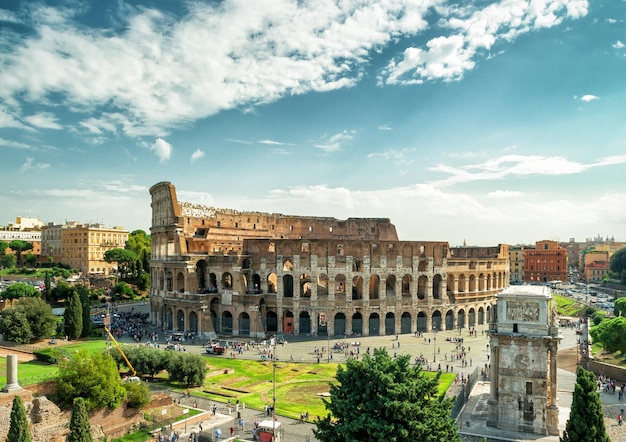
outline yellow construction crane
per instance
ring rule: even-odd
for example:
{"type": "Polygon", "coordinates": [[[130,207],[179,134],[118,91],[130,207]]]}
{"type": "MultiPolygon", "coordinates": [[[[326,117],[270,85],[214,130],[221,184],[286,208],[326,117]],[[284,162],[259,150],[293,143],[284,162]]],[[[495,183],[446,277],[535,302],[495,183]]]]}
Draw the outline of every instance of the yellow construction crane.
{"type": "Polygon", "coordinates": [[[124,379],[123,382],[141,383],[140,377],[136,376],[136,371],[125,354],[122,349],[113,336],[109,329],[110,321],[110,316],[107,314],[105,317],[105,323],[104,328],[109,337],[120,353],[131,372],[131,376],[124,379]]]}

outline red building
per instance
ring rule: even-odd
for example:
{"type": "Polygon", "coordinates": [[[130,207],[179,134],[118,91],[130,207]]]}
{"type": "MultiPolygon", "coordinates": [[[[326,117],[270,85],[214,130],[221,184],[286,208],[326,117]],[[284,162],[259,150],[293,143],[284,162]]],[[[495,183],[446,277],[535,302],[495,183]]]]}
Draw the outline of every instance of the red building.
{"type": "Polygon", "coordinates": [[[528,248],[524,250],[524,282],[529,283],[546,283],[550,281],[567,281],[568,269],[567,250],[559,246],[557,241],[544,240],[536,242],[535,249],[528,248]]]}

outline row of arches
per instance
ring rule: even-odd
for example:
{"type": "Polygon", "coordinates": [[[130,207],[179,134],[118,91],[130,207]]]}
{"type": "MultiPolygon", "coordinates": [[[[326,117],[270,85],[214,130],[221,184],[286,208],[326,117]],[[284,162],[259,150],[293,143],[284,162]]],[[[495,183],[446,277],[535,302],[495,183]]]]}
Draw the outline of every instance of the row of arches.
{"type": "Polygon", "coordinates": [[[163,321],[170,330],[199,332],[212,329],[218,334],[247,336],[259,333],[287,333],[342,336],[349,335],[366,335],[370,336],[404,334],[420,332],[451,330],[482,325],[490,320],[490,306],[477,308],[461,309],[456,312],[451,309],[444,312],[435,309],[432,313],[424,312],[413,314],[407,311],[397,314],[393,312],[382,313],[374,312],[364,315],[360,312],[349,314],[338,312],[331,316],[325,313],[312,313],[306,310],[301,311],[296,315],[290,310],[286,310],[279,316],[275,310],[264,311],[262,307],[258,313],[241,312],[235,316],[231,310],[225,310],[218,314],[218,309],[211,308],[211,327],[200,327],[197,311],[190,311],[187,315],[183,309],[167,309],[163,321]],[[255,322],[262,328],[256,331],[253,326],[255,322]]]}

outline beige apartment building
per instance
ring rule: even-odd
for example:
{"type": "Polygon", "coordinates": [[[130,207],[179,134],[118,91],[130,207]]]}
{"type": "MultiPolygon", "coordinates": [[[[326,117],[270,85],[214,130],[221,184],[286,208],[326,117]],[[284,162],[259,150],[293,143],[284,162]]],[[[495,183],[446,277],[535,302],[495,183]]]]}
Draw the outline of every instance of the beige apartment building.
{"type": "Polygon", "coordinates": [[[105,252],[115,248],[124,248],[129,236],[129,232],[121,227],[107,227],[101,224],[82,224],[72,221],[62,225],[55,225],[51,223],[42,227],[42,255],[53,262],[61,262],[83,273],[101,276],[109,276],[116,273],[116,263],[107,263],[104,258],[105,252]]]}

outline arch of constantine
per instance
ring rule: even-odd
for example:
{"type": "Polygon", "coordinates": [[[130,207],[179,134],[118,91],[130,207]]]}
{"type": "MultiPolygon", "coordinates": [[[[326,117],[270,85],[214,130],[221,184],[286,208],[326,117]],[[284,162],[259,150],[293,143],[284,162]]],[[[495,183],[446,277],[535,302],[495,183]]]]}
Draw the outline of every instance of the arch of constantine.
{"type": "Polygon", "coordinates": [[[256,212],[243,212],[178,202],[174,185],[165,181],[152,186],[152,226],[151,287],[150,292],[152,321],[169,330],[190,331],[212,338],[218,334],[253,337],[284,333],[315,335],[388,335],[472,327],[489,321],[495,298],[509,283],[508,246],[482,247],[450,247],[446,241],[399,241],[393,224],[387,218],[351,218],[344,220],[321,217],[304,217],[256,212]]]}

